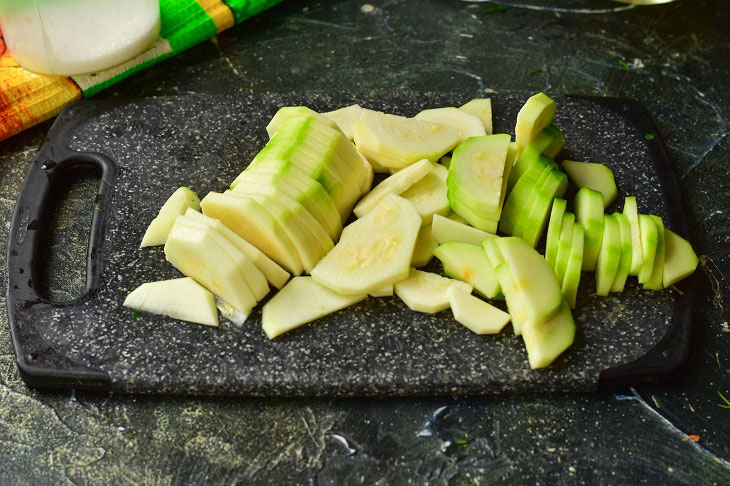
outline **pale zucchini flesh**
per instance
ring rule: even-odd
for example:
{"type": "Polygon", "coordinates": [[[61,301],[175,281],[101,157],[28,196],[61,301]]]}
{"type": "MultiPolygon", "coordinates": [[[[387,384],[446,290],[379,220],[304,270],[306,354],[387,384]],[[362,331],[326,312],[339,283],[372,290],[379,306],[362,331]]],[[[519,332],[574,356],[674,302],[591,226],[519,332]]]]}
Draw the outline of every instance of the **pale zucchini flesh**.
{"type": "Polygon", "coordinates": [[[411,266],[417,268],[427,265],[433,257],[433,251],[438,247],[438,243],[433,236],[432,230],[432,226],[430,225],[423,225],[420,229],[417,238],[411,261],[411,266]]]}
{"type": "Polygon", "coordinates": [[[406,278],[408,274],[417,236],[421,226],[421,217],[411,202],[392,194],[384,199],[374,210],[345,228],[337,245],[316,265],[311,274],[315,281],[343,295],[356,295],[367,294],[406,278]]]}
{"type": "Polygon", "coordinates": [[[629,221],[631,229],[632,243],[632,260],[629,275],[637,276],[643,264],[643,256],[637,204],[635,196],[625,198],[623,214],[626,215],[629,221]]]}
{"type": "Polygon", "coordinates": [[[569,262],[569,258],[573,241],[573,232],[576,224],[575,221],[575,214],[566,211],[563,216],[563,220],[561,224],[561,230],[558,242],[558,250],[554,267],[555,274],[558,282],[562,285],[565,275],[567,267],[569,262]]]}
{"type": "Polygon", "coordinates": [[[498,278],[482,246],[451,242],[438,246],[434,251],[434,255],[441,261],[445,276],[468,283],[480,294],[489,299],[495,298],[501,293],[498,278]]]}
{"type": "Polygon", "coordinates": [[[447,180],[448,170],[439,164],[435,164],[430,172],[406,190],[399,195],[412,202],[421,216],[423,225],[430,225],[435,214],[445,215],[449,213],[450,209],[447,193],[446,178],[447,180]]]}
{"type": "Polygon", "coordinates": [[[209,326],[218,326],[219,324],[214,295],[190,277],[169,280],[144,283],[138,287],[126,297],[123,306],[133,309],[209,326]]]}
{"type": "Polygon", "coordinates": [[[436,166],[427,159],[423,159],[397,172],[384,180],[374,188],[364,197],[358,202],[353,211],[357,217],[363,217],[379,205],[381,201],[391,194],[399,195],[407,190],[427,175],[436,166]]]}
{"type": "Polygon", "coordinates": [[[647,281],[643,284],[645,289],[656,290],[661,290],[663,288],[663,271],[666,248],[665,241],[665,230],[663,222],[660,217],[653,215],[648,215],[654,222],[657,229],[657,246],[653,269],[651,274],[647,281]]]}
{"type": "Polygon", "coordinates": [[[447,291],[447,295],[452,312],[455,320],[476,334],[482,335],[487,334],[497,334],[509,323],[511,318],[509,314],[473,296],[469,293],[455,286],[451,286],[447,291]]]}
{"type": "Polygon", "coordinates": [[[471,293],[472,288],[469,284],[461,282],[432,273],[411,269],[407,278],[394,284],[394,293],[412,310],[423,313],[434,314],[449,308],[449,298],[446,291],[453,285],[456,285],[464,291],[471,293]]]}
{"type": "Polygon", "coordinates": [[[485,129],[480,118],[463,110],[453,107],[438,108],[423,110],[414,117],[415,119],[438,123],[456,128],[459,136],[457,144],[461,144],[469,138],[487,135],[485,129]]]}
{"type": "Polygon", "coordinates": [[[200,209],[200,201],[196,193],[186,187],[180,187],[171,195],[163,205],[157,215],[147,228],[139,247],[157,246],[165,244],[166,239],[178,215],[183,215],[188,208],[192,208],[198,212],[200,209]]]}
{"type": "Polygon", "coordinates": [[[368,295],[343,296],[317,283],[310,277],[295,277],[270,300],[262,308],[262,328],[269,339],[273,339],[296,328],[361,301],[365,299],[368,295]]]}
{"type": "Polygon", "coordinates": [[[329,112],[322,113],[322,115],[335,122],[344,135],[351,141],[353,140],[353,124],[358,121],[363,109],[358,103],[329,112]]]}
{"type": "Polygon", "coordinates": [[[586,242],[585,240],[584,250],[583,271],[591,271],[595,270],[596,263],[603,239],[604,223],[604,210],[603,197],[601,193],[588,188],[580,188],[577,193],[574,204],[575,210],[576,221],[582,224],[585,230],[586,242]]]}
{"type": "Polygon", "coordinates": [[[600,163],[582,162],[567,160],[563,160],[562,166],[576,186],[580,188],[586,187],[602,193],[603,197],[604,209],[613,202],[617,195],[617,190],[613,174],[610,168],[600,163]]]}
{"type": "Polygon", "coordinates": [[[478,117],[481,121],[486,133],[488,135],[493,133],[492,108],[491,99],[487,98],[478,98],[470,101],[459,107],[459,109],[478,117]]]}
{"type": "Polygon", "coordinates": [[[545,320],[524,326],[522,335],[528,354],[528,359],[531,369],[543,368],[549,365],[568,348],[573,344],[576,328],[568,303],[562,301],[558,310],[545,320]]]}
{"type": "Polygon", "coordinates": [[[567,201],[556,197],[553,201],[549,220],[546,244],[545,260],[551,265],[554,266],[557,260],[558,244],[560,236],[560,232],[563,216],[566,209],[567,201]]]}
{"type": "Polygon", "coordinates": [[[481,245],[484,238],[495,238],[494,234],[477,229],[448,217],[445,217],[438,214],[434,215],[431,227],[433,238],[440,244],[451,242],[456,242],[474,245],[481,245]]]}
{"type": "Polygon", "coordinates": [[[612,216],[616,219],[619,224],[621,248],[621,256],[617,273],[611,288],[611,292],[623,292],[626,280],[629,273],[632,260],[632,245],[631,226],[627,216],[622,213],[614,213],[612,216]]]}
{"type": "Polygon", "coordinates": [[[658,246],[658,229],[654,220],[647,215],[640,214],[638,215],[640,227],[643,262],[640,270],[637,276],[639,283],[643,284],[649,280],[652,274],[658,246]]]}
{"type": "Polygon", "coordinates": [[[584,240],[585,235],[583,226],[579,223],[573,225],[572,238],[572,242],[566,268],[562,282],[561,288],[564,298],[572,310],[576,305],[577,293],[581,277],[584,240]]]}
{"type": "Polygon", "coordinates": [[[521,150],[539,133],[547,126],[552,123],[556,112],[556,103],[549,97],[543,93],[539,93],[530,97],[520,110],[517,116],[515,131],[515,139],[521,150]]]}
{"type": "Polygon", "coordinates": [[[689,242],[669,229],[665,229],[665,256],[663,270],[663,286],[666,288],[691,275],[695,270],[699,261],[695,252],[689,242]]]}
{"type": "Polygon", "coordinates": [[[611,215],[607,215],[604,219],[605,228],[603,234],[601,247],[598,256],[595,270],[596,282],[596,294],[600,296],[607,296],[617,275],[622,252],[621,249],[620,230],[618,221],[611,215]]]}

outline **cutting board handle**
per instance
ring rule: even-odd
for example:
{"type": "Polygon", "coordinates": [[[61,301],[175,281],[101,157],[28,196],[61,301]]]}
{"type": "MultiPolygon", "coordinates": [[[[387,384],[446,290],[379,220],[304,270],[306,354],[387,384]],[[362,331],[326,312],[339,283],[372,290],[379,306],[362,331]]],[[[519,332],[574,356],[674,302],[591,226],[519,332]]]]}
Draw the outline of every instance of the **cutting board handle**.
{"type": "Polygon", "coordinates": [[[67,146],[74,129],[86,119],[73,107],[69,107],[59,116],[29,168],[16,203],[11,225],[7,253],[8,297],[8,315],[20,373],[28,383],[38,388],[104,388],[108,386],[108,375],[57,353],[36,329],[35,322],[41,315],[53,312],[60,307],[83,305],[102,283],[104,237],[117,173],[117,163],[102,153],[74,151],[67,146]],[[41,291],[43,258],[41,254],[46,241],[56,196],[54,190],[64,177],[71,177],[80,173],[91,173],[99,177],[100,182],[96,197],[87,252],[86,283],[84,292],[74,300],[62,303],[51,303],[41,291]],[[49,362],[60,371],[49,371],[49,362]]]}

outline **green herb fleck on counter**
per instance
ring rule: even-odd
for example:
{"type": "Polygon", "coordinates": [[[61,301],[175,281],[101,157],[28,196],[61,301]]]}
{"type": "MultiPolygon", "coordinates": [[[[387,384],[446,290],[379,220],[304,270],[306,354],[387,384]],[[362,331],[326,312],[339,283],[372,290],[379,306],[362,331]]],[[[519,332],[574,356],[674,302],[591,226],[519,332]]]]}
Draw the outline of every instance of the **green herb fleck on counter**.
{"type": "Polygon", "coordinates": [[[647,140],[653,140],[655,137],[655,135],[651,133],[646,133],[644,137],[647,140]]]}
{"type": "Polygon", "coordinates": [[[730,409],[730,400],[723,395],[720,391],[717,391],[717,393],[720,397],[725,403],[723,404],[718,404],[719,407],[727,409],[730,409]]]}
{"type": "Polygon", "coordinates": [[[132,314],[133,318],[135,320],[139,318],[141,314],[139,311],[135,310],[134,310],[132,314]]]}
{"type": "Polygon", "coordinates": [[[508,8],[506,5],[498,4],[488,5],[484,10],[484,14],[489,14],[500,13],[504,12],[508,10],[508,8]]]}
{"type": "Polygon", "coordinates": [[[536,68],[530,71],[530,73],[531,77],[532,75],[536,75],[541,73],[544,71],[540,68],[536,68]]]}
{"type": "Polygon", "coordinates": [[[456,439],[455,442],[458,445],[464,445],[468,444],[469,441],[466,439],[456,439]]]}
{"type": "Polygon", "coordinates": [[[631,69],[630,65],[623,60],[619,58],[618,63],[622,68],[623,68],[628,71],[632,70],[631,69]]]}

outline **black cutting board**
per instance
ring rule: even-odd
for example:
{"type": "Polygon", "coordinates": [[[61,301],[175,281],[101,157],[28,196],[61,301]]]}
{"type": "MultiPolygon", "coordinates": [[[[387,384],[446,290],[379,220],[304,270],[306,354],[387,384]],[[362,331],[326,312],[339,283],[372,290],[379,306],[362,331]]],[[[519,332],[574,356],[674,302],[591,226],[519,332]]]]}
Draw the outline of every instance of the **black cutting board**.
{"type": "MultiPolygon", "coordinates": [[[[352,94],[279,94],[161,97],[124,102],[84,101],[69,107],[59,116],[29,170],[15,209],[8,251],[8,311],[18,361],[23,377],[31,386],[108,389],[125,392],[179,393],[208,395],[369,396],[592,390],[600,384],[663,378],[677,372],[687,353],[693,295],[691,281],[681,282],[679,290],[645,291],[631,278],[625,292],[604,298],[595,296],[593,274],[583,274],[574,317],[578,328],[574,345],[548,369],[530,370],[521,340],[508,327],[498,336],[476,336],[454,321],[448,310],[432,316],[411,311],[395,297],[370,299],[269,342],[260,328],[260,305],[241,328],[225,322],[217,329],[145,314],[138,317],[121,305],[126,295],[143,282],[178,277],[177,271],[165,262],[162,247],[138,249],[145,228],[169,195],[179,186],[189,186],[201,194],[224,190],[267,140],[264,126],[281,105],[304,104],[322,112],[356,102],[366,107],[411,116],[426,107],[458,105],[470,99],[469,94],[404,92],[352,94]],[[80,168],[101,174],[88,255],[87,291],[72,303],[54,304],[44,300],[38,290],[39,252],[44,239],[54,182],[80,168]]],[[[556,96],[558,111],[555,124],[566,133],[565,158],[605,162],[614,170],[620,196],[608,212],[621,208],[624,195],[637,195],[640,211],[660,215],[670,229],[687,237],[688,225],[682,197],[672,165],[658,136],[646,141],[645,133],[658,134],[645,110],[634,100],[556,96]]],[[[496,93],[492,96],[495,132],[513,132],[515,116],[529,93],[496,93]]],[[[439,271],[438,262],[432,262],[427,269],[439,271]]]]}

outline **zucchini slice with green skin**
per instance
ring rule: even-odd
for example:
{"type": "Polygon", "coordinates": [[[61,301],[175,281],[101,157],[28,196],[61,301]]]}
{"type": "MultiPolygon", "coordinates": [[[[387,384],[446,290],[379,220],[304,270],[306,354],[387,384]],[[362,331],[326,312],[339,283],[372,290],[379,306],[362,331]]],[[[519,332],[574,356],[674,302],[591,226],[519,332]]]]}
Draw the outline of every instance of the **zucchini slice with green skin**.
{"type": "Polygon", "coordinates": [[[454,201],[457,200],[483,218],[499,220],[503,174],[505,170],[510,142],[510,136],[506,134],[471,137],[454,150],[448,172],[447,183],[449,201],[454,208],[454,201]]]}
{"type": "Polygon", "coordinates": [[[497,298],[501,291],[497,276],[483,247],[474,245],[453,242],[442,244],[432,252],[442,263],[444,274],[449,277],[468,283],[480,294],[489,299],[497,298]]]}
{"type": "Polygon", "coordinates": [[[498,226],[498,221],[495,219],[486,218],[478,213],[458,199],[454,199],[450,204],[452,210],[461,216],[472,226],[476,227],[476,228],[489,233],[496,234],[498,226]]]}
{"type": "Polygon", "coordinates": [[[657,230],[657,249],[652,272],[649,278],[644,284],[644,289],[656,290],[660,290],[664,288],[663,283],[663,271],[666,247],[665,242],[665,230],[663,222],[659,216],[653,215],[648,215],[655,223],[657,230]]]}
{"type": "Polygon", "coordinates": [[[569,305],[571,309],[575,309],[577,294],[581,277],[584,240],[585,234],[583,226],[579,223],[573,226],[572,242],[567,265],[561,287],[564,298],[569,305]]]}
{"type": "Polygon", "coordinates": [[[621,257],[617,274],[611,288],[611,292],[623,292],[626,280],[629,274],[632,258],[632,245],[631,226],[627,216],[622,213],[615,212],[612,216],[619,222],[621,249],[621,257]]]}
{"type": "Polygon", "coordinates": [[[663,286],[666,288],[687,277],[695,271],[698,263],[698,258],[690,243],[680,236],[670,230],[665,228],[665,255],[663,273],[663,286]]]}
{"type": "Polygon", "coordinates": [[[554,268],[555,274],[558,281],[561,285],[564,280],[573,241],[572,233],[573,233],[575,226],[575,215],[569,212],[565,212],[563,218],[560,235],[558,243],[558,250],[556,258],[556,262],[554,268]]]}
{"type": "Polygon", "coordinates": [[[629,275],[633,276],[637,276],[643,264],[643,256],[638,211],[636,199],[633,195],[625,198],[623,214],[626,215],[629,221],[631,229],[632,245],[632,260],[629,275]]]}
{"type": "Polygon", "coordinates": [[[515,139],[521,151],[547,126],[552,123],[556,112],[556,102],[543,93],[539,93],[530,97],[519,111],[516,122],[515,131],[515,139]]]}
{"type": "Polygon", "coordinates": [[[542,153],[546,156],[554,159],[562,149],[564,147],[565,139],[564,133],[553,125],[549,125],[542,130],[552,136],[552,141],[543,149],[542,153]]]}
{"type": "Polygon", "coordinates": [[[476,334],[480,335],[489,334],[498,334],[511,319],[509,314],[473,296],[469,293],[452,284],[447,291],[450,306],[455,320],[476,334]]]}
{"type": "Polygon", "coordinates": [[[407,190],[412,186],[425,177],[436,166],[427,159],[423,159],[397,172],[385,179],[358,202],[354,209],[355,215],[360,218],[366,215],[376,207],[390,194],[399,195],[407,190]]]}
{"type": "Polygon", "coordinates": [[[349,225],[344,229],[339,242],[315,267],[311,272],[311,276],[319,283],[343,295],[359,295],[374,292],[386,286],[407,278],[416,241],[421,225],[421,218],[412,203],[391,193],[374,210],[349,225]]]}
{"type": "Polygon", "coordinates": [[[548,130],[542,130],[534,140],[532,140],[516,159],[510,173],[508,181],[508,190],[512,189],[518,180],[527,169],[530,166],[534,164],[539,160],[551,158],[543,154],[544,150],[552,144],[556,136],[555,132],[548,130]]]}
{"type": "Polygon", "coordinates": [[[538,193],[531,206],[528,221],[524,228],[522,236],[531,246],[536,247],[545,231],[552,202],[556,196],[562,196],[562,193],[567,185],[567,176],[563,173],[557,170],[552,170],[538,193]]]}
{"type": "Polygon", "coordinates": [[[189,277],[146,283],[141,285],[128,295],[123,304],[126,307],[141,311],[155,314],[204,325],[217,327],[219,323],[214,294],[189,277]]]}
{"type": "Polygon", "coordinates": [[[620,228],[617,219],[610,215],[606,215],[604,219],[604,229],[601,247],[599,252],[595,270],[596,284],[596,294],[600,296],[607,296],[617,275],[622,252],[620,234],[620,228]]]}
{"type": "Polygon", "coordinates": [[[556,197],[553,201],[549,220],[546,244],[545,260],[554,267],[557,259],[558,245],[563,215],[566,209],[567,201],[556,197]]]}
{"type": "Polygon", "coordinates": [[[301,260],[295,246],[280,224],[266,209],[253,199],[236,197],[231,195],[211,192],[201,202],[201,207],[205,215],[219,220],[242,238],[255,246],[270,258],[296,276],[302,273],[303,269],[301,260]]]}
{"type": "Polygon", "coordinates": [[[550,177],[553,171],[550,167],[545,167],[540,176],[535,182],[531,190],[525,199],[516,199],[516,220],[512,234],[512,236],[518,236],[522,237],[525,233],[526,227],[529,223],[531,209],[534,201],[542,195],[542,190],[543,186],[550,177]]]}
{"type": "Polygon", "coordinates": [[[583,271],[594,271],[595,269],[599,251],[603,240],[604,224],[604,210],[603,197],[601,193],[587,188],[580,188],[577,193],[574,204],[575,210],[576,221],[582,224],[585,230],[586,239],[584,247],[583,271]]]}
{"type": "Polygon", "coordinates": [[[434,215],[431,227],[434,239],[440,244],[452,242],[464,243],[474,245],[481,245],[484,238],[495,238],[494,234],[483,231],[457,221],[453,219],[436,214],[434,215]]]}
{"type": "Polygon", "coordinates": [[[639,214],[639,219],[641,238],[643,261],[642,266],[637,276],[639,284],[644,284],[649,280],[653,272],[654,266],[654,262],[656,257],[658,244],[658,229],[654,220],[647,215],[639,214]]]}
{"type": "Polygon", "coordinates": [[[459,137],[457,145],[462,143],[471,137],[485,136],[486,132],[480,119],[476,116],[454,107],[439,108],[423,110],[414,117],[415,119],[452,126],[458,130],[459,137]]]}
{"type": "Polygon", "coordinates": [[[563,300],[556,312],[546,319],[524,327],[522,336],[527,350],[529,363],[532,369],[538,369],[548,366],[559,356],[573,344],[576,328],[568,303],[563,300]]]}
{"type": "Polygon", "coordinates": [[[459,109],[478,117],[481,121],[487,135],[492,134],[493,132],[491,99],[487,98],[483,99],[474,99],[459,107],[459,109]]]}
{"type": "Polygon", "coordinates": [[[499,223],[499,228],[502,232],[510,235],[514,234],[514,229],[520,209],[524,207],[525,201],[528,197],[546,168],[551,168],[552,161],[546,157],[542,156],[534,160],[536,161],[528,167],[511,190],[504,203],[501,213],[499,223]]]}
{"type": "Polygon", "coordinates": [[[412,164],[422,159],[427,159],[434,162],[454,148],[459,140],[458,130],[450,126],[363,109],[360,119],[353,131],[353,136],[357,149],[370,160],[386,168],[399,170],[412,164]]]}
{"type": "Polygon", "coordinates": [[[187,209],[191,208],[197,211],[200,211],[200,201],[196,193],[187,187],[180,187],[168,198],[159,211],[146,230],[141,243],[139,247],[157,246],[165,244],[167,237],[175,222],[177,216],[184,214],[187,209]]]}
{"type": "Polygon", "coordinates": [[[603,194],[604,209],[613,202],[617,195],[617,190],[613,174],[610,168],[600,163],[581,162],[568,160],[563,160],[562,166],[576,186],[579,188],[587,187],[603,194]]]}
{"type": "Polygon", "coordinates": [[[295,277],[270,300],[262,307],[262,328],[269,339],[273,339],[296,328],[361,301],[365,299],[368,295],[343,296],[317,283],[310,277],[295,277]]]}
{"type": "Polygon", "coordinates": [[[522,297],[520,293],[516,291],[514,282],[510,273],[507,265],[496,243],[497,238],[484,240],[482,245],[495,271],[510,314],[514,334],[517,336],[521,335],[521,328],[527,315],[522,301],[522,297]]]}
{"type": "Polygon", "coordinates": [[[290,106],[280,108],[266,127],[269,138],[273,138],[273,137],[281,126],[287,121],[292,118],[305,117],[311,117],[315,118],[326,125],[334,129],[339,129],[338,125],[330,119],[305,106],[290,106]]]}
{"type": "Polygon", "coordinates": [[[447,193],[446,179],[449,171],[444,167],[438,164],[434,164],[431,171],[405,191],[400,194],[400,196],[412,202],[415,206],[421,216],[424,225],[430,225],[435,214],[444,215],[450,213],[450,208],[447,193]]]}
{"type": "Polygon", "coordinates": [[[423,313],[434,314],[449,308],[449,299],[446,291],[453,286],[457,286],[466,292],[471,293],[472,289],[469,284],[441,276],[437,274],[411,269],[407,278],[394,284],[394,293],[412,310],[423,313]]]}

